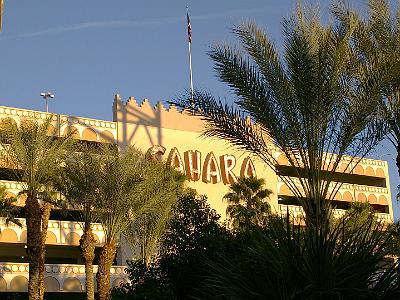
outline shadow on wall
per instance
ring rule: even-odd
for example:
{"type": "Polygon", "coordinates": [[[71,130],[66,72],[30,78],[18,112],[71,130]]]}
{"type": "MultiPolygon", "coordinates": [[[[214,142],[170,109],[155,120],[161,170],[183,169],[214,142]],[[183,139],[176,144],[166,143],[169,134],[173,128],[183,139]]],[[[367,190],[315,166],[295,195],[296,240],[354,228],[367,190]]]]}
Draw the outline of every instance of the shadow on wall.
{"type": "Polygon", "coordinates": [[[130,145],[134,145],[139,137],[143,139],[143,132],[145,137],[146,141],[140,141],[141,144],[146,144],[150,147],[159,145],[163,146],[163,130],[168,129],[201,133],[204,128],[204,122],[200,117],[192,115],[189,109],[180,111],[172,104],[166,109],[161,102],[157,102],[156,106],[152,107],[148,99],[144,99],[140,106],[133,97],[130,97],[126,103],[122,101],[120,95],[116,94],[114,99],[113,108],[113,121],[118,123],[118,143],[120,148],[125,148],[130,145]]]}
{"type": "Polygon", "coordinates": [[[118,122],[118,141],[120,147],[125,148],[132,144],[139,130],[143,129],[149,142],[153,146],[158,145],[162,145],[162,134],[161,111],[164,110],[160,101],[154,109],[146,98],[139,106],[133,96],[129,98],[125,105],[122,101],[120,95],[115,95],[113,106],[114,122],[118,122]],[[152,128],[156,129],[156,135],[152,134],[151,129],[152,128]]]}

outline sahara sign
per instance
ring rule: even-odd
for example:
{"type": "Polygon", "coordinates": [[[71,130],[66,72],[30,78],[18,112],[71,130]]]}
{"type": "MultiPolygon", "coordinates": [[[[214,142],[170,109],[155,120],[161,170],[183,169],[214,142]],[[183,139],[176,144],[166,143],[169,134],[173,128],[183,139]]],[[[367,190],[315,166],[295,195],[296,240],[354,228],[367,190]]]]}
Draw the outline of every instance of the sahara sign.
{"type": "MultiPolygon", "coordinates": [[[[188,150],[183,153],[183,159],[177,148],[173,147],[170,151],[166,162],[182,173],[186,175],[187,179],[193,181],[198,181],[200,180],[206,183],[216,184],[222,181],[225,184],[231,184],[237,182],[237,175],[233,172],[237,162],[235,156],[227,154],[221,155],[218,160],[213,152],[208,152],[202,164],[202,155],[200,151],[194,150],[188,150]]],[[[250,157],[246,157],[241,164],[240,173],[240,177],[256,176],[256,173],[254,165],[250,157]]],[[[160,159],[164,154],[166,149],[163,146],[155,145],[146,152],[153,157],[160,159]]]]}

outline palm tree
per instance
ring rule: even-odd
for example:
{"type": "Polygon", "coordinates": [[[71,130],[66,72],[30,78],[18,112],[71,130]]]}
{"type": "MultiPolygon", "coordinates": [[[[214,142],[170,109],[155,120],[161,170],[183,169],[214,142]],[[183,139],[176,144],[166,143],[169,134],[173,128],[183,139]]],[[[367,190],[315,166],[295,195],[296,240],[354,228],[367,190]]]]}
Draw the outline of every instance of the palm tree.
{"type": "Polygon", "coordinates": [[[15,172],[15,176],[21,184],[23,188],[22,193],[26,195],[25,212],[27,231],[27,255],[29,263],[29,278],[28,291],[30,300],[39,300],[43,299],[44,293],[44,270],[45,244],[48,222],[53,201],[54,193],[52,182],[53,175],[68,153],[71,149],[72,141],[71,137],[59,138],[49,132],[51,117],[43,122],[28,120],[23,121],[19,127],[13,122],[5,121],[1,123],[1,140],[3,153],[5,153],[4,160],[8,168],[12,168],[15,172]]]}
{"type": "Polygon", "coordinates": [[[86,293],[87,300],[94,300],[94,282],[93,263],[95,256],[95,248],[96,240],[92,230],[92,223],[97,222],[98,220],[96,204],[98,189],[98,173],[101,168],[101,164],[102,160],[99,151],[88,146],[82,146],[81,150],[70,155],[57,174],[56,185],[57,190],[61,192],[67,202],[67,208],[73,209],[79,213],[81,223],[83,227],[83,234],[80,239],[80,245],[81,255],[85,265],[86,293]]]}
{"type": "MultiPolygon", "coordinates": [[[[113,262],[116,252],[117,242],[120,234],[126,231],[130,225],[136,221],[138,217],[151,213],[159,208],[161,197],[159,197],[163,191],[167,173],[161,172],[157,162],[152,162],[147,159],[144,154],[131,147],[125,153],[119,153],[117,149],[110,149],[98,157],[102,160],[100,170],[96,179],[98,188],[96,201],[96,205],[99,211],[99,219],[103,226],[105,233],[105,242],[100,254],[99,260],[98,271],[96,276],[97,282],[99,299],[103,300],[110,299],[110,268],[113,262]]],[[[175,180],[172,176],[169,180],[175,180]]],[[[164,192],[174,192],[172,190],[164,192]]],[[[167,186],[171,187],[170,183],[167,186]]]]}
{"type": "Polygon", "coordinates": [[[334,11],[337,19],[343,28],[348,28],[350,24],[356,24],[356,29],[352,36],[352,42],[354,46],[354,54],[360,57],[368,63],[374,63],[377,61],[381,63],[381,68],[388,73],[382,85],[382,92],[383,96],[379,104],[382,111],[382,115],[390,128],[389,140],[395,147],[397,151],[397,157],[396,164],[400,175],[400,75],[399,77],[400,68],[400,5],[397,9],[397,12],[391,14],[389,2],[385,0],[369,0],[369,12],[365,20],[360,16],[359,12],[343,5],[336,5],[334,11]]]}
{"type": "MultiPolygon", "coordinates": [[[[377,222],[372,218],[358,218],[357,213],[348,215],[339,222],[332,222],[330,201],[340,187],[341,178],[334,172],[340,167],[341,172],[350,172],[357,164],[386,134],[385,124],[379,117],[379,106],[384,97],[382,89],[390,72],[384,57],[377,56],[370,60],[358,54],[354,38],[359,26],[354,20],[346,24],[338,22],[322,26],[314,10],[304,12],[299,6],[294,17],[284,21],[283,51],[278,52],[264,32],[254,24],[248,23],[235,28],[234,32],[241,42],[242,48],[225,45],[215,46],[210,52],[218,77],[230,87],[235,95],[235,105],[224,104],[208,93],[195,92],[196,113],[207,121],[206,136],[224,138],[240,148],[254,153],[270,167],[275,169],[294,194],[306,213],[306,226],[292,224],[288,215],[284,218],[269,216],[265,231],[255,232],[237,256],[222,258],[214,263],[210,262],[211,272],[209,283],[201,289],[207,293],[204,299],[359,299],[367,298],[394,299],[399,297],[398,265],[388,261],[392,246],[391,227],[377,222]],[[282,168],[276,168],[278,153],[283,153],[291,166],[293,179],[281,172],[282,168]],[[387,292],[395,290],[397,294],[390,297],[387,292]],[[350,161],[344,169],[344,156],[350,161]],[[350,222],[354,215],[356,219],[350,222]]],[[[180,102],[180,106],[191,106],[190,96],[185,96],[180,102]]]]}
{"type": "MultiPolygon", "coordinates": [[[[108,160],[108,156],[118,154],[107,146],[97,149],[86,146],[70,156],[60,170],[56,186],[66,198],[69,206],[80,211],[83,222],[83,234],[80,240],[81,253],[85,264],[86,276],[86,291],[87,299],[94,299],[93,263],[95,252],[95,241],[90,224],[98,221],[103,207],[98,203],[99,193],[102,189],[101,184],[105,184],[102,171],[108,160]]],[[[146,185],[152,193],[147,195],[152,199],[146,199],[142,197],[143,203],[147,208],[142,211],[141,215],[131,219],[127,218],[129,226],[125,231],[125,235],[132,244],[140,236],[142,243],[142,255],[144,261],[148,260],[148,252],[153,254],[154,246],[168,219],[170,209],[176,201],[176,191],[180,181],[171,180],[171,176],[182,177],[160,162],[154,162],[148,161],[150,171],[150,164],[157,177],[164,176],[162,181],[146,176],[146,185]],[[146,228],[145,232],[141,231],[146,228]]],[[[118,213],[126,215],[126,211],[119,210],[118,213]]],[[[125,202],[125,209],[130,208],[125,202]]],[[[105,222],[109,225],[113,221],[105,222]]],[[[135,172],[130,175],[135,176],[135,172]]],[[[116,224],[111,226],[121,226],[116,224]]]]}
{"type": "Polygon", "coordinates": [[[131,149],[127,152],[123,154],[119,154],[117,149],[112,149],[109,153],[105,153],[98,158],[102,160],[100,170],[98,170],[97,184],[98,188],[96,206],[100,208],[99,219],[103,226],[105,233],[105,242],[101,250],[98,266],[98,270],[96,275],[98,296],[100,300],[106,300],[110,299],[110,269],[115,257],[117,248],[117,240],[120,234],[133,220],[135,216],[135,211],[134,209],[136,200],[133,196],[133,192],[135,188],[143,179],[141,171],[144,169],[144,158],[138,151],[131,149]]]}
{"type": "Polygon", "coordinates": [[[254,176],[239,178],[238,181],[230,186],[230,191],[223,198],[228,202],[229,206],[227,208],[227,215],[231,220],[233,228],[240,231],[248,229],[254,226],[262,226],[265,222],[266,215],[270,212],[270,206],[266,200],[272,193],[272,191],[264,188],[265,180],[261,178],[259,179],[254,176]]]}
{"type": "MultiPolygon", "coordinates": [[[[252,23],[245,23],[235,28],[233,32],[241,42],[241,48],[222,44],[212,48],[209,54],[215,65],[215,69],[220,80],[228,85],[236,97],[232,106],[214,98],[210,93],[195,91],[195,112],[208,122],[204,134],[209,137],[223,138],[239,148],[257,155],[265,164],[274,169],[295,196],[304,209],[306,216],[306,223],[318,227],[325,223],[331,211],[329,200],[333,199],[341,185],[341,178],[334,172],[344,163],[342,159],[346,154],[350,160],[341,172],[351,172],[360,160],[376,146],[385,134],[384,125],[375,116],[378,104],[381,100],[380,88],[385,72],[380,66],[380,62],[368,63],[354,56],[350,44],[351,34],[356,29],[353,25],[345,32],[335,24],[321,25],[317,13],[313,10],[304,12],[298,5],[295,17],[284,20],[282,55],[276,50],[274,45],[261,28],[252,23]],[[277,153],[283,153],[293,169],[293,176],[284,176],[278,167],[277,153]]],[[[178,101],[181,107],[192,107],[191,96],[187,95],[178,101]]]]}
{"type": "Polygon", "coordinates": [[[155,169],[152,173],[156,176],[148,176],[146,180],[146,184],[149,188],[142,198],[144,203],[147,203],[146,208],[142,210],[141,214],[137,216],[135,221],[131,223],[124,233],[124,235],[132,249],[140,248],[140,258],[143,263],[148,266],[150,264],[152,256],[157,252],[166,226],[171,216],[172,209],[177,202],[179,192],[181,191],[185,177],[180,173],[167,166],[162,162],[156,161],[150,161],[151,167],[155,169]]]}
{"type": "Polygon", "coordinates": [[[268,224],[262,232],[254,230],[246,241],[244,246],[231,256],[227,255],[209,262],[210,271],[206,282],[199,290],[203,291],[204,297],[199,299],[283,299],[399,299],[398,267],[389,259],[393,254],[392,229],[386,225],[376,222],[371,218],[359,218],[358,212],[346,215],[340,222],[333,222],[329,228],[324,228],[327,232],[323,234],[318,230],[310,226],[296,225],[290,222],[290,218],[282,218],[272,215],[268,216],[268,224]]]}

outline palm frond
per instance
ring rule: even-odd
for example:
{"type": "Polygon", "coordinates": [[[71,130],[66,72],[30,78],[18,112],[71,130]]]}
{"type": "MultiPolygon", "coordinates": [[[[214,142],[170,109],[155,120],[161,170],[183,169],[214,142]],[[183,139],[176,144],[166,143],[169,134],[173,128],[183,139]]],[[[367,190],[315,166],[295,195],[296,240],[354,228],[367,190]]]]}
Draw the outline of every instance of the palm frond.
{"type": "MultiPolygon", "coordinates": [[[[264,32],[254,24],[248,23],[237,27],[234,32],[242,43],[244,51],[227,45],[216,46],[209,52],[219,79],[230,87],[236,96],[233,105],[224,104],[206,92],[195,91],[195,105],[196,113],[204,118],[207,124],[204,134],[209,137],[225,139],[241,149],[257,155],[270,167],[277,171],[276,150],[284,154],[293,168],[298,183],[286,176],[280,177],[297,198],[305,210],[310,221],[329,214],[330,206],[326,199],[332,199],[339,189],[341,180],[335,172],[342,163],[344,156],[350,156],[349,171],[383,139],[387,129],[384,122],[378,118],[378,104],[382,101],[381,88],[388,66],[379,61],[365,62],[356,55],[350,45],[351,39],[357,27],[357,23],[352,19],[345,26],[321,25],[315,16],[306,18],[301,10],[296,17],[284,21],[284,54],[282,59],[264,32]]],[[[191,97],[187,95],[179,99],[177,104],[182,107],[190,106],[191,97]]]]}
{"type": "Polygon", "coordinates": [[[230,190],[224,197],[228,204],[226,211],[229,221],[234,229],[239,231],[246,230],[255,226],[263,226],[267,215],[270,211],[270,206],[266,199],[272,194],[271,190],[264,188],[265,180],[261,178],[252,177],[239,178],[238,181],[230,186],[230,190]]]}
{"type": "Polygon", "coordinates": [[[140,257],[145,264],[150,263],[150,260],[157,251],[161,241],[161,237],[170,218],[173,208],[177,202],[178,194],[181,188],[184,178],[177,172],[161,162],[155,161],[149,161],[150,167],[153,170],[146,175],[146,183],[143,187],[137,194],[140,203],[135,212],[135,219],[127,228],[124,233],[132,249],[141,248],[140,257]]]}
{"type": "Polygon", "coordinates": [[[18,198],[14,197],[9,197],[7,194],[6,186],[0,185],[0,217],[5,219],[5,223],[7,227],[10,223],[16,224],[22,228],[22,224],[20,220],[16,218],[18,214],[19,210],[17,206],[14,205],[18,198]]]}
{"type": "Polygon", "coordinates": [[[21,184],[26,193],[36,198],[43,196],[43,192],[52,185],[52,178],[59,168],[63,161],[74,148],[74,142],[70,136],[62,137],[58,137],[53,133],[49,133],[49,129],[52,121],[51,116],[43,122],[36,120],[23,120],[19,126],[6,120],[1,123],[1,138],[4,163],[6,167],[13,170],[15,177],[21,184]]]}
{"type": "Polygon", "coordinates": [[[393,278],[396,271],[389,267],[389,263],[386,259],[390,251],[392,229],[369,218],[360,221],[357,214],[353,213],[348,215],[335,225],[327,227],[322,232],[311,227],[305,227],[291,223],[288,219],[270,216],[267,229],[263,232],[253,232],[243,249],[233,257],[222,257],[218,260],[208,262],[211,271],[206,284],[202,288],[207,299],[319,299],[323,298],[336,299],[361,299],[389,293],[395,290],[386,288],[396,282],[393,278]]]}

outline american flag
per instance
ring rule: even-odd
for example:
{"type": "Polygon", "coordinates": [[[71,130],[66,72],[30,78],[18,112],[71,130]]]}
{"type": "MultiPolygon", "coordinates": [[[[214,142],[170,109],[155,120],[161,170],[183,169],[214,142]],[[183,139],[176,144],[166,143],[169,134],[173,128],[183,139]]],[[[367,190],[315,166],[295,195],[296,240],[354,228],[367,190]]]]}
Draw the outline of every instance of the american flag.
{"type": "Polygon", "coordinates": [[[188,34],[188,40],[190,44],[192,41],[192,31],[189,15],[188,11],[187,13],[187,20],[188,26],[187,24],[188,28],[187,26],[188,34]]]}

